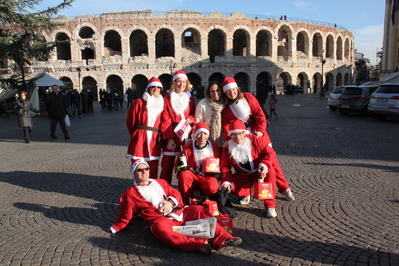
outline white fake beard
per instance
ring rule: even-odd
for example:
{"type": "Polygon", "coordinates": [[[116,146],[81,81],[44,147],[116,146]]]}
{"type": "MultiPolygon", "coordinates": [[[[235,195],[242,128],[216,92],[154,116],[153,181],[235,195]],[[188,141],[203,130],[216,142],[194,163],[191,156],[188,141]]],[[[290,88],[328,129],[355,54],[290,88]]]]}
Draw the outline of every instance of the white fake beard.
{"type": "Polygon", "coordinates": [[[156,119],[159,114],[163,111],[164,105],[163,97],[161,95],[157,98],[154,97],[147,92],[146,91],[143,95],[143,98],[147,103],[148,119],[149,123],[151,126],[154,125],[156,119]]]}
{"type": "Polygon", "coordinates": [[[147,186],[141,186],[136,184],[136,186],[139,192],[143,197],[146,201],[151,202],[154,207],[157,208],[159,207],[159,202],[165,199],[166,195],[163,189],[159,184],[159,183],[154,180],[149,179],[151,183],[147,186]]]}
{"type": "Polygon", "coordinates": [[[240,99],[242,100],[236,101],[230,105],[234,110],[234,112],[233,112],[237,117],[240,120],[244,122],[246,122],[248,119],[250,115],[251,111],[248,103],[245,98],[240,99]]]}
{"type": "Polygon", "coordinates": [[[171,102],[172,108],[175,113],[176,114],[181,116],[184,117],[184,112],[187,108],[189,104],[189,100],[190,100],[187,94],[185,93],[180,94],[180,95],[174,92],[171,92],[171,102]]]}
{"type": "Polygon", "coordinates": [[[229,140],[229,152],[231,157],[237,162],[243,164],[247,163],[249,159],[249,156],[248,156],[251,152],[251,144],[250,139],[246,137],[243,142],[244,143],[239,144],[236,144],[233,140],[229,140]]]}

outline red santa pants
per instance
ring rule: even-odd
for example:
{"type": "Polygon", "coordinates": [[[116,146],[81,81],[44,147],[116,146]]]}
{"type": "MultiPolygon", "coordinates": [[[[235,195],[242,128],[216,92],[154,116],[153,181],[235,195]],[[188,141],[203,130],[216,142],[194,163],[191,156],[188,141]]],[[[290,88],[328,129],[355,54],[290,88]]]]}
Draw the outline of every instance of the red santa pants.
{"type": "Polygon", "coordinates": [[[278,190],[278,192],[282,193],[286,191],[290,186],[286,179],[285,175],[284,175],[283,171],[280,166],[279,161],[278,161],[276,152],[273,149],[273,153],[271,154],[271,158],[274,168],[276,176],[276,183],[278,190]]]}
{"type": "Polygon", "coordinates": [[[160,179],[163,179],[167,181],[169,185],[171,184],[175,160],[176,156],[163,155],[162,161],[162,165],[160,179]]]}
{"type": "MultiPolygon", "coordinates": [[[[253,186],[258,179],[258,173],[256,172],[252,174],[232,174],[232,177],[233,189],[231,193],[238,196],[242,197],[246,197],[250,196],[251,181],[253,186]]],[[[263,182],[270,182],[275,187],[276,182],[276,178],[275,171],[270,171],[272,169],[269,169],[269,171],[265,178],[263,182]]],[[[276,198],[275,200],[276,193],[277,192],[273,191],[273,199],[270,199],[264,200],[264,204],[265,208],[275,208],[276,206],[276,198]]]]}
{"type": "MultiPolygon", "coordinates": [[[[212,217],[209,213],[203,206],[197,205],[192,205],[194,206],[185,207],[182,213],[183,215],[183,221],[177,221],[174,219],[170,219],[166,217],[157,218],[150,226],[150,229],[155,238],[156,238],[163,243],[171,247],[185,251],[194,252],[201,252],[201,247],[203,247],[205,243],[204,239],[199,239],[192,237],[183,235],[179,233],[173,231],[172,226],[179,226],[184,225],[186,221],[188,221],[212,217]]],[[[215,236],[212,242],[212,247],[217,249],[221,247],[224,242],[233,236],[227,232],[218,224],[216,225],[215,236]]]]}
{"type": "Polygon", "coordinates": [[[193,197],[194,190],[199,190],[204,197],[209,197],[217,192],[219,187],[218,181],[215,177],[207,176],[203,176],[196,174],[190,170],[186,170],[181,172],[178,176],[179,189],[182,195],[183,201],[188,205],[188,199],[193,197]]]}

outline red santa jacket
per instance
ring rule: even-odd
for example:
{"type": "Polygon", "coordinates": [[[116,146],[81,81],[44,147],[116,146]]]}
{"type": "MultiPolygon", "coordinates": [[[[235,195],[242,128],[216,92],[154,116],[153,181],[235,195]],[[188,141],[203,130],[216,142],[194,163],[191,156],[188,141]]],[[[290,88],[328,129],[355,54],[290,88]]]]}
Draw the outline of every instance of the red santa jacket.
{"type": "Polygon", "coordinates": [[[156,160],[160,158],[161,152],[161,145],[157,144],[157,140],[159,132],[156,132],[149,130],[137,128],[137,126],[148,126],[153,127],[159,129],[161,121],[161,112],[157,115],[153,123],[150,123],[149,118],[149,113],[147,109],[147,101],[142,99],[138,99],[133,102],[128,112],[126,120],[126,125],[130,135],[130,140],[128,148],[127,157],[134,159],[143,159],[147,161],[152,160],[156,160]]]}
{"type": "MultiPolygon", "coordinates": [[[[171,96],[170,94],[164,97],[164,110],[162,113],[162,121],[163,121],[161,125],[162,137],[163,140],[174,139],[177,146],[184,146],[185,142],[180,140],[179,137],[175,134],[174,129],[178,123],[182,120],[182,115],[176,114],[172,107],[171,100],[171,96]]],[[[195,124],[195,100],[190,94],[189,99],[189,103],[187,107],[184,111],[184,119],[190,118],[195,124]]],[[[167,149],[165,144],[164,147],[164,151],[163,151],[165,155],[170,155],[174,156],[178,154],[178,152],[174,152],[167,149]]],[[[176,151],[179,149],[176,147],[176,151]]]]}
{"type": "MultiPolygon", "coordinates": [[[[197,159],[195,155],[194,149],[195,141],[192,141],[184,146],[183,149],[187,159],[188,168],[195,173],[198,174],[204,175],[202,172],[202,167],[203,163],[198,160],[197,159]]],[[[213,157],[220,158],[219,149],[217,144],[208,140],[208,146],[206,147],[210,147],[212,151],[213,155],[213,157]]]]}
{"type": "MultiPolygon", "coordinates": [[[[149,224],[156,219],[165,216],[158,212],[156,207],[150,202],[145,199],[140,193],[136,186],[137,185],[132,185],[123,193],[120,199],[120,213],[118,218],[112,226],[116,233],[126,228],[134,217],[134,214],[138,214],[149,224]]],[[[165,200],[170,198],[176,202],[179,207],[183,206],[182,199],[179,191],[169,185],[165,180],[161,179],[153,180],[155,179],[150,179],[151,182],[155,182],[161,186],[163,195],[162,196],[165,200]]],[[[154,188],[154,193],[160,193],[160,191],[154,188]]],[[[178,211],[174,214],[180,215],[182,211],[178,211]]]]}
{"type": "MultiPolygon", "coordinates": [[[[265,137],[269,139],[269,137],[266,131],[267,123],[266,117],[256,98],[252,94],[243,92],[245,93],[241,93],[248,103],[250,110],[250,118],[246,121],[242,121],[247,123],[251,126],[247,129],[251,131],[249,132],[258,131],[262,132],[265,137]]],[[[235,115],[231,109],[231,103],[225,106],[222,112],[222,127],[225,140],[229,139],[229,133],[228,135],[230,121],[238,119],[235,115]]],[[[269,141],[270,144],[270,138],[269,141]]]]}
{"type": "Polygon", "coordinates": [[[224,148],[222,151],[220,167],[221,167],[221,183],[226,182],[231,182],[233,181],[231,168],[232,166],[237,174],[250,174],[256,172],[260,164],[264,165],[270,170],[273,164],[271,156],[273,152],[272,148],[270,147],[267,139],[262,137],[258,137],[252,135],[248,136],[248,137],[251,142],[251,153],[249,157],[249,162],[251,169],[249,170],[242,167],[230,156],[228,149],[224,148]]]}

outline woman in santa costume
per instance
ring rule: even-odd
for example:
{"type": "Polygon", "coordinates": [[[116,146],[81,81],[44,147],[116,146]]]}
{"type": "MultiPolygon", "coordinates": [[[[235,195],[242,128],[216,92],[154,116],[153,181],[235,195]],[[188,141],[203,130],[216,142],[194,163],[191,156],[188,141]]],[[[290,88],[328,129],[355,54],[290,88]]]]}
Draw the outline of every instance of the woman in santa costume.
{"type": "MultiPolygon", "coordinates": [[[[216,143],[209,141],[209,126],[204,122],[199,122],[194,126],[193,141],[185,145],[183,149],[187,159],[187,164],[188,170],[181,171],[178,176],[179,189],[182,195],[184,203],[189,204],[189,199],[192,198],[195,190],[199,190],[203,196],[210,198],[210,197],[218,192],[219,186],[218,181],[211,173],[207,173],[204,169],[205,159],[211,157],[219,159],[219,149],[216,143]]],[[[218,164],[217,168],[219,168],[218,164]]]]}
{"type": "Polygon", "coordinates": [[[149,179],[150,169],[147,162],[139,160],[132,164],[131,170],[131,174],[134,179],[133,185],[125,191],[120,199],[120,213],[118,218],[114,224],[109,229],[111,233],[116,233],[128,227],[134,216],[138,215],[147,222],[149,228],[154,237],[163,243],[171,247],[185,251],[210,254],[212,248],[217,249],[227,246],[237,246],[241,244],[242,239],[238,237],[234,237],[226,231],[218,224],[216,224],[215,235],[211,244],[207,240],[184,235],[174,231],[172,226],[182,226],[188,221],[212,217],[207,210],[202,205],[184,206],[183,205],[179,191],[169,185],[165,180],[159,179],[149,179]]]}
{"type": "Polygon", "coordinates": [[[162,127],[166,129],[162,131],[164,143],[163,148],[162,169],[160,178],[166,180],[170,185],[171,183],[175,159],[179,152],[180,146],[184,146],[188,139],[180,139],[178,135],[174,131],[175,128],[182,120],[191,125],[195,123],[194,115],[195,111],[195,100],[190,93],[191,89],[191,85],[185,72],[183,71],[177,71],[173,77],[170,91],[172,92],[165,97],[165,103],[164,110],[162,113],[162,121],[164,121],[162,127]]]}
{"type": "MultiPolygon", "coordinates": [[[[244,199],[250,197],[251,187],[260,177],[266,182],[271,183],[274,188],[276,184],[276,179],[272,156],[273,151],[266,138],[260,138],[249,134],[244,123],[240,120],[232,120],[229,124],[228,136],[231,138],[228,142],[228,148],[222,149],[221,164],[221,190],[230,190],[233,195],[242,197],[244,199]],[[234,175],[232,172],[232,167],[234,170],[234,175]]],[[[277,216],[275,208],[276,206],[275,191],[272,199],[268,199],[264,200],[264,205],[267,210],[267,217],[271,218],[277,216]]]]}
{"type": "MultiPolygon", "coordinates": [[[[237,119],[242,120],[250,134],[259,137],[265,137],[271,148],[271,141],[266,129],[267,129],[267,122],[266,117],[257,100],[252,94],[240,91],[237,84],[233,78],[227,77],[222,82],[223,93],[224,92],[226,96],[226,106],[222,112],[222,127],[225,140],[229,140],[229,133],[228,135],[230,121],[237,119]]],[[[279,192],[284,194],[287,200],[295,200],[295,198],[277,159],[275,152],[274,152],[272,157],[274,161],[276,176],[276,181],[279,192]]],[[[242,203],[248,204],[249,200],[247,197],[242,203]]]]}
{"type": "Polygon", "coordinates": [[[130,136],[130,140],[127,153],[127,157],[132,159],[132,162],[139,159],[147,162],[150,166],[152,175],[151,178],[157,178],[158,169],[158,165],[161,153],[160,132],[161,114],[164,108],[164,100],[161,94],[163,87],[161,82],[157,77],[152,77],[149,81],[146,90],[141,98],[133,102],[127,114],[126,125],[129,131],[130,136]]]}

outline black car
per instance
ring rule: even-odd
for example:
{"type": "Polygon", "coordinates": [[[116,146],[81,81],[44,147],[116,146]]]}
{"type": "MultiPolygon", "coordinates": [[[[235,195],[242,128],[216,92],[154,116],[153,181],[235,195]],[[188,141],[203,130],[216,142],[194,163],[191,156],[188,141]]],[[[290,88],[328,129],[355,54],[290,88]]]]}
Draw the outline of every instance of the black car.
{"type": "Polygon", "coordinates": [[[298,94],[299,93],[303,94],[304,92],[304,88],[302,86],[296,85],[298,86],[295,86],[294,90],[294,94],[298,94]]]}
{"type": "Polygon", "coordinates": [[[373,87],[365,86],[345,86],[343,91],[338,98],[337,109],[341,114],[346,115],[352,112],[362,113],[365,115],[370,115],[370,111],[368,109],[368,105],[370,101],[370,97],[373,92],[378,88],[377,86],[373,87]]]}

